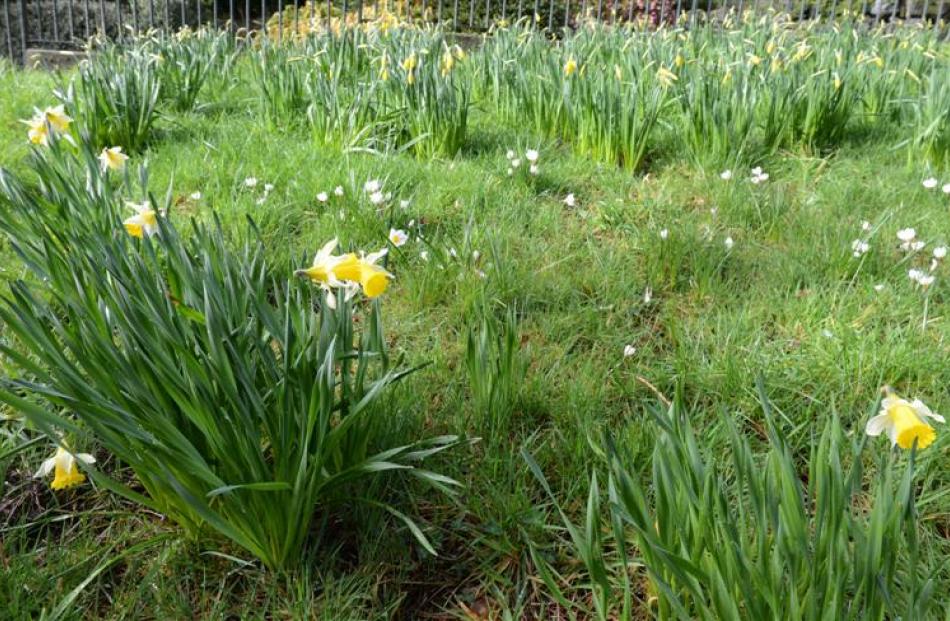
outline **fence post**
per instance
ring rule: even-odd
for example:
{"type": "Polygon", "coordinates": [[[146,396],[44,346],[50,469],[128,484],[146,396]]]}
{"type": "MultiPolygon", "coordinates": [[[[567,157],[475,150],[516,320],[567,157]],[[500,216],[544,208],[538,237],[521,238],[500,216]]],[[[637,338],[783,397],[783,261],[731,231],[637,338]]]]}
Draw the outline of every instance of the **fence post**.
{"type": "Polygon", "coordinates": [[[20,36],[20,63],[25,63],[25,53],[27,46],[26,29],[26,4],[25,0],[18,0],[18,9],[19,13],[18,17],[20,36]]]}

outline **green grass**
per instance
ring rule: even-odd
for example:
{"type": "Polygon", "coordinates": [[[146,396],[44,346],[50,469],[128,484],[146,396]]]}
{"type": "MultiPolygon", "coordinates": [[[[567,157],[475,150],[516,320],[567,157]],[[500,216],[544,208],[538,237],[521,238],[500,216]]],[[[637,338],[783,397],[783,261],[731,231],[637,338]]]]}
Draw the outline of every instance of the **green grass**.
{"type": "MultiPolygon", "coordinates": [[[[320,545],[308,551],[302,567],[283,575],[267,572],[242,551],[216,538],[188,540],[168,520],[89,485],[58,494],[30,476],[52,449],[45,440],[8,455],[38,433],[16,416],[0,421],[0,603],[0,618],[22,619],[49,612],[101,564],[110,562],[73,599],[62,618],[421,618],[427,614],[466,618],[467,609],[488,618],[556,618],[559,605],[544,587],[529,550],[537,548],[566,581],[571,598],[587,606],[586,577],[548,497],[519,453],[522,448],[533,455],[568,515],[581,519],[601,437],[608,430],[631,451],[634,472],[647,477],[657,429],[647,407],[678,392],[705,449],[716,451],[730,441],[718,418],[727,414],[758,449],[765,443],[764,418],[753,380],[759,372],[792,451],[803,459],[834,412],[850,437],[862,435],[867,413],[884,383],[924,400],[935,412],[950,412],[947,308],[948,266],[940,266],[927,293],[914,289],[895,232],[913,226],[929,248],[950,242],[950,195],[921,187],[922,178],[940,175],[899,146],[909,138],[900,124],[847,132],[834,152],[791,146],[755,161],[771,175],[767,183],[752,186],[745,164],[724,182],[716,169],[699,170],[677,145],[677,125],[661,121],[646,167],[636,172],[588,158],[554,130],[535,135],[528,123],[504,122],[487,96],[473,99],[464,146],[457,155],[420,158],[408,151],[373,154],[316,141],[306,124],[267,120],[248,67],[241,66],[199,96],[197,110],[160,117],[154,140],[131,162],[149,162],[151,187],[158,195],[171,188],[175,221],[219,215],[227,229],[239,229],[250,215],[260,229],[275,273],[303,267],[326,240],[339,235],[343,247],[382,248],[389,229],[421,224],[425,239],[391,250],[388,268],[397,276],[384,300],[390,350],[411,365],[429,363],[390,393],[389,411],[401,413],[407,439],[446,433],[485,438],[437,457],[437,470],[465,484],[459,496],[449,498],[410,483],[401,508],[416,517],[440,556],[426,554],[400,522],[367,506],[330,512],[320,545]],[[510,413],[490,423],[467,378],[466,353],[470,331],[479,329],[486,309],[500,321],[515,312],[525,379],[514,387],[510,413]],[[506,150],[540,149],[540,176],[507,176],[506,150]],[[393,197],[381,214],[361,190],[368,179],[380,179],[393,197]],[[859,260],[850,255],[864,220],[872,223],[871,251],[859,260]],[[577,207],[564,205],[566,194],[576,194],[577,207]],[[261,202],[265,182],[275,186],[261,202]]],[[[938,428],[938,442],[918,455],[917,487],[921,545],[928,566],[938,567],[936,593],[950,588],[950,500],[946,430],[938,428]]],[[[28,151],[21,119],[54,102],[50,74],[0,70],[0,166],[21,172],[28,151]]],[[[132,475],[102,451],[100,467],[127,481],[132,475]]],[[[885,439],[869,442],[868,477],[873,477],[885,439]]],[[[5,246],[3,274],[23,272],[5,246]]],[[[647,614],[646,589],[637,589],[639,614],[647,614]]]]}

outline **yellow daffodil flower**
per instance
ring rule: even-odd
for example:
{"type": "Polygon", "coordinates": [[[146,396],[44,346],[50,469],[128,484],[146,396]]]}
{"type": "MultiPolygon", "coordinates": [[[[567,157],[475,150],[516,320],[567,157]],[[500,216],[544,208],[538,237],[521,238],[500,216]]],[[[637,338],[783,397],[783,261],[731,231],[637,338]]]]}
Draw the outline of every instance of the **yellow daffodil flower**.
{"type": "Polygon", "coordinates": [[[98,157],[103,171],[110,170],[114,170],[118,171],[124,169],[126,162],[130,157],[123,153],[121,145],[116,147],[104,148],[98,157]]]}
{"type": "Polygon", "coordinates": [[[415,80],[414,71],[417,66],[418,62],[416,55],[413,53],[403,60],[401,64],[402,68],[407,72],[407,83],[411,85],[415,80]]]}
{"type": "Polygon", "coordinates": [[[298,270],[294,273],[299,276],[305,276],[321,285],[332,286],[340,286],[343,284],[334,276],[334,269],[341,261],[342,257],[332,255],[338,244],[338,239],[334,238],[322,247],[315,256],[311,267],[304,269],[298,270]]]}
{"type": "Polygon", "coordinates": [[[145,236],[151,236],[158,232],[157,214],[148,201],[139,204],[135,203],[127,203],[131,208],[135,210],[136,214],[125,220],[123,224],[127,232],[134,237],[141,238],[145,236]]]}
{"type": "Polygon", "coordinates": [[[92,455],[81,453],[74,455],[60,445],[53,456],[43,462],[39,470],[35,473],[34,478],[46,477],[53,471],[54,478],[50,486],[53,490],[65,489],[80,484],[85,481],[85,477],[79,470],[76,464],[77,459],[88,464],[95,463],[95,459],[92,455]]]}
{"type": "Polygon", "coordinates": [[[323,246],[317,253],[310,268],[297,270],[294,275],[307,277],[320,286],[326,294],[327,305],[331,308],[336,308],[336,299],[333,288],[343,288],[346,300],[356,293],[356,286],[349,286],[337,278],[334,272],[337,265],[343,260],[343,256],[334,256],[333,253],[339,241],[335,238],[323,246]]]}
{"type": "Polygon", "coordinates": [[[946,422],[943,417],[933,412],[918,399],[909,402],[895,394],[888,389],[887,395],[882,402],[880,413],[869,420],[866,426],[866,434],[870,436],[878,436],[886,432],[892,443],[904,449],[912,448],[916,439],[918,449],[922,449],[932,444],[936,436],[936,432],[926,419],[932,419],[941,423],[946,422]]]}
{"type": "Polygon", "coordinates": [[[382,81],[388,81],[390,73],[388,69],[388,57],[385,53],[380,60],[380,67],[379,76],[382,81]]]}
{"type": "Polygon", "coordinates": [[[758,66],[762,61],[761,57],[758,56],[754,54],[753,54],[749,56],[749,64],[752,66],[758,66]]]}
{"type": "Polygon", "coordinates": [[[675,73],[669,70],[664,67],[660,67],[657,72],[657,77],[660,83],[664,87],[670,87],[678,79],[675,73]]]}
{"type": "Polygon", "coordinates": [[[44,110],[43,115],[53,129],[59,132],[67,132],[73,119],[66,114],[64,110],[64,105],[59,105],[54,107],[48,107],[44,110]]]}
{"type": "Polygon", "coordinates": [[[565,64],[563,69],[564,75],[568,77],[572,75],[576,72],[578,68],[578,64],[572,55],[565,64]]]}
{"type": "Polygon", "coordinates": [[[455,58],[450,49],[445,49],[447,50],[443,53],[441,65],[441,73],[442,77],[446,77],[452,70],[455,62],[455,58]]]}
{"type": "Polygon", "coordinates": [[[48,107],[41,112],[38,108],[34,109],[35,113],[32,119],[21,121],[28,125],[28,138],[31,143],[37,145],[48,146],[51,133],[68,131],[72,118],[65,113],[63,105],[48,107]]]}
{"type": "Polygon", "coordinates": [[[37,145],[48,146],[49,142],[49,126],[43,117],[35,117],[29,121],[23,121],[29,125],[28,134],[28,139],[31,144],[37,145]]]}
{"type": "Polygon", "coordinates": [[[673,63],[675,67],[680,68],[685,64],[685,61],[683,57],[679,54],[677,54],[674,59],[673,63]]]}
{"type": "Polygon", "coordinates": [[[376,265],[377,261],[387,254],[387,249],[362,257],[358,257],[352,253],[342,256],[340,262],[333,268],[334,275],[341,280],[360,284],[365,295],[370,298],[375,298],[385,292],[392,275],[384,269],[376,265]]]}

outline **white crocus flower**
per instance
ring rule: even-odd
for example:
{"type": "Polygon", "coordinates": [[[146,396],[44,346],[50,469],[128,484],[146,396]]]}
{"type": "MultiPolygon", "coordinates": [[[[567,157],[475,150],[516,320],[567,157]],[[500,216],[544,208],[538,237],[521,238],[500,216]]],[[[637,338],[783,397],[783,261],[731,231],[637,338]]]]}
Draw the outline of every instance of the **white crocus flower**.
{"type": "Polygon", "coordinates": [[[343,196],[344,194],[344,190],[342,186],[337,186],[334,190],[334,195],[339,196],[343,196]]]}
{"type": "Polygon", "coordinates": [[[408,241],[409,237],[407,233],[404,230],[391,228],[388,238],[391,243],[396,247],[401,247],[408,241]]]}
{"type": "Polygon", "coordinates": [[[934,248],[932,253],[935,260],[940,260],[946,257],[948,250],[946,246],[939,246],[934,248]]]}
{"type": "Polygon", "coordinates": [[[925,180],[921,183],[925,189],[932,189],[937,187],[938,183],[937,179],[931,177],[925,180]]]}
{"type": "Polygon", "coordinates": [[[636,353],[636,349],[632,344],[628,344],[624,346],[623,353],[623,357],[626,358],[632,357],[636,353]]]}
{"type": "Polygon", "coordinates": [[[322,203],[326,203],[328,200],[328,194],[325,192],[319,192],[316,197],[317,201],[321,202],[322,203]]]}
{"type": "Polygon", "coordinates": [[[256,187],[258,183],[258,179],[254,177],[249,177],[244,180],[244,185],[248,188],[252,188],[256,187]]]}
{"type": "Polygon", "coordinates": [[[946,194],[950,195],[950,183],[949,183],[942,185],[942,191],[945,195],[946,194]]]}
{"type": "Polygon", "coordinates": [[[376,191],[371,194],[369,198],[370,202],[374,205],[378,205],[382,204],[385,200],[385,195],[380,191],[376,191]]]}
{"type": "Polygon", "coordinates": [[[725,181],[731,180],[733,175],[732,171],[728,169],[720,173],[720,178],[725,181]]]}
{"type": "Polygon", "coordinates": [[[669,236],[669,230],[664,228],[659,233],[660,238],[663,240],[667,240],[669,236]]]}
{"type": "Polygon", "coordinates": [[[532,149],[530,149],[525,152],[525,157],[529,162],[534,163],[538,161],[539,157],[539,151],[532,149]]]}
{"type": "Polygon", "coordinates": [[[726,237],[724,241],[724,244],[727,251],[731,250],[733,247],[735,242],[734,241],[732,237],[726,237]]]}
{"type": "Polygon", "coordinates": [[[375,179],[369,180],[364,184],[364,192],[371,194],[380,192],[382,186],[380,181],[375,179]]]}
{"type": "Polygon", "coordinates": [[[574,193],[569,193],[563,201],[568,207],[576,207],[576,199],[574,193]]]}

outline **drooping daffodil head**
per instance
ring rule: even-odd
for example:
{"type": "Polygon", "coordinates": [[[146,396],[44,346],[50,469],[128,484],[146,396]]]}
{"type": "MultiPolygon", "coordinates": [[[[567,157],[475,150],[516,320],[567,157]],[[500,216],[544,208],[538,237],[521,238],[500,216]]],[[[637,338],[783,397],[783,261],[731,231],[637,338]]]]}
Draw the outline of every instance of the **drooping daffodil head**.
{"type": "Polygon", "coordinates": [[[936,437],[936,430],[930,425],[930,420],[944,423],[945,419],[940,415],[933,412],[922,402],[918,399],[911,401],[902,398],[888,390],[886,397],[882,400],[881,409],[878,415],[871,418],[866,425],[866,433],[870,436],[878,436],[886,432],[893,445],[898,446],[903,449],[910,449],[916,441],[917,449],[923,449],[932,444],[936,437]]]}
{"type": "Polygon", "coordinates": [[[44,461],[33,477],[42,478],[53,472],[54,477],[50,486],[54,490],[66,489],[80,484],[85,481],[85,477],[79,470],[77,466],[77,460],[90,464],[95,463],[95,459],[92,455],[81,453],[74,455],[60,445],[53,456],[44,461]]]}
{"type": "Polygon", "coordinates": [[[104,148],[98,157],[103,171],[111,170],[120,171],[125,167],[126,162],[129,158],[128,154],[123,153],[121,145],[109,148],[104,148]]]}
{"type": "Polygon", "coordinates": [[[141,203],[129,203],[129,206],[137,213],[124,221],[123,224],[127,232],[134,237],[141,239],[146,236],[151,236],[158,232],[157,212],[152,207],[150,202],[146,201],[141,203]]]}

